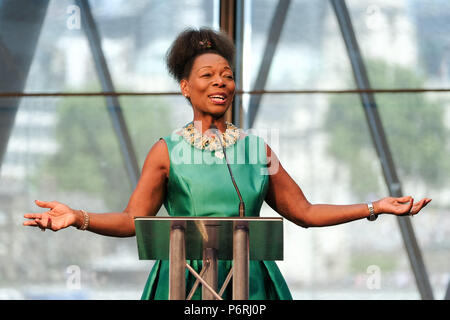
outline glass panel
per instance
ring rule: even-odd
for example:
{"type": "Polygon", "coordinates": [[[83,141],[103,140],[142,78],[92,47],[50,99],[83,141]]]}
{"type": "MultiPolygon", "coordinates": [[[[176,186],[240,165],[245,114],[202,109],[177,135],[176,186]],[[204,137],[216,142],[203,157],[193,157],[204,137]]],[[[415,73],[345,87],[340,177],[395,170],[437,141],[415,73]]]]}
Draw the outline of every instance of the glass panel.
{"type": "Polygon", "coordinates": [[[186,0],[182,1],[176,0],[152,1],[115,1],[113,6],[110,1],[92,2],[92,10],[102,36],[102,44],[117,91],[179,91],[179,87],[168,74],[164,59],[167,50],[177,34],[187,27],[198,27],[207,26],[218,28],[218,1],[204,0],[186,0]]]}
{"type": "Polygon", "coordinates": [[[430,93],[426,94],[378,94],[376,98],[380,106],[380,115],[384,124],[387,138],[391,146],[393,156],[399,177],[405,194],[414,195],[418,201],[425,196],[434,199],[424,210],[423,214],[414,217],[412,221],[429,275],[436,299],[443,299],[449,282],[450,256],[449,248],[450,218],[447,214],[450,210],[449,182],[450,174],[450,93],[443,94],[430,93]]]}
{"type": "MultiPolygon", "coordinates": [[[[339,28],[329,1],[292,0],[290,4],[285,22],[271,66],[265,90],[346,89],[355,87],[349,62],[339,28]]],[[[244,88],[248,90],[253,88],[261,63],[269,33],[273,29],[271,25],[278,1],[266,1],[250,1],[251,5],[246,5],[246,14],[247,20],[252,22],[245,25],[246,40],[245,38],[244,70],[252,76],[244,78],[244,88]]],[[[278,18],[276,23],[281,23],[278,18]]]]}
{"type": "MultiPolygon", "coordinates": [[[[22,98],[18,109],[11,134],[0,138],[9,143],[1,166],[0,189],[0,260],[9,262],[0,266],[0,298],[49,299],[139,299],[152,264],[138,260],[135,238],[119,239],[80,232],[71,228],[55,233],[47,231],[44,235],[38,229],[22,227],[24,213],[44,211],[34,204],[33,200],[58,200],[73,207],[95,212],[122,211],[127,204],[133,188],[127,175],[116,135],[106,108],[104,97],[80,97],[22,98]]],[[[144,1],[89,1],[100,34],[102,46],[116,90],[140,91],[179,91],[178,85],[167,75],[163,57],[170,43],[178,32],[188,26],[207,26],[218,27],[218,1],[198,0],[152,2],[144,1]]],[[[26,83],[25,92],[96,92],[102,89],[78,9],[71,0],[50,1],[26,83]]],[[[183,98],[172,96],[147,97],[128,96],[119,98],[141,169],[148,151],[158,138],[169,134],[192,119],[192,110],[183,98]]],[[[3,107],[10,98],[0,98],[2,120],[15,111],[3,107]]],[[[162,206],[159,215],[167,214],[162,206]]]]}
{"type": "Polygon", "coordinates": [[[193,115],[192,108],[184,97],[180,96],[123,96],[119,99],[122,105],[123,111],[138,159],[140,168],[141,168],[152,145],[162,137],[170,135],[172,131],[185,125],[193,119],[193,115]]]}
{"type": "MultiPolygon", "coordinates": [[[[82,208],[92,212],[120,212],[125,208],[132,191],[115,134],[105,104],[103,97],[78,97],[74,98],[24,98],[20,105],[1,169],[0,190],[3,199],[0,203],[0,258],[8,263],[2,265],[1,291],[9,298],[16,297],[28,299],[65,298],[107,299],[112,298],[139,299],[152,263],[137,260],[136,238],[116,239],[78,231],[71,228],[56,233],[48,232],[42,234],[38,229],[22,227],[23,214],[31,212],[43,212],[44,210],[34,205],[34,200],[56,200],[67,204],[73,208],[82,208]]],[[[168,135],[176,128],[190,120],[190,108],[182,98],[136,98],[130,97],[122,100],[126,108],[124,112],[141,164],[150,148],[160,136],[168,135]],[[182,121],[178,120],[182,113],[187,114],[182,121]]],[[[163,206],[159,214],[167,214],[163,206]]]]}
{"type": "Polygon", "coordinates": [[[87,38],[82,27],[82,22],[80,12],[80,8],[74,5],[74,1],[70,0],[64,0],[56,1],[49,1],[47,12],[42,26],[38,44],[34,55],[33,60],[27,80],[26,92],[74,92],[78,91],[97,92],[101,90],[101,86],[97,74],[87,38]]]}
{"type": "MultiPolygon", "coordinates": [[[[101,44],[116,91],[178,91],[178,86],[167,73],[164,60],[166,51],[177,34],[185,28],[191,26],[197,27],[206,26],[218,28],[218,1],[198,0],[132,1],[121,0],[115,1],[98,0],[89,2],[96,25],[101,38],[101,44]]],[[[95,92],[101,89],[91,51],[85,32],[79,9],[72,0],[50,1],[30,75],[27,88],[28,92],[95,92]]]]}
{"type": "MultiPolygon", "coordinates": [[[[310,203],[350,204],[376,200],[388,194],[377,155],[374,150],[358,95],[265,95],[255,123],[255,130],[263,132],[269,128],[279,133],[266,140],[276,152],[284,168],[299,185],[310,203]]],[[[296,299],[420,299],[395,216],[383,215],[375,222],[371,223],[364,219],[332,227],[304,229],[286,221],[285,236],[285,260],[278,263],[296,299]]],[[[427,208],[419,219],[426,225],[421,230],[435,228],[435,222],[425,222],[426,217],[433,216],[433,210],[427,208]]],[[[269,206],[265,204],[262,216],[278,216],[269,206]]],[[[406,192],[421,196],[426,192],[404,188],[406,192]]],[[[404,118],[396,117],[392,121],[403,122],[404,118]]],[[[442,226],[439,231],[445,235],[446,227],[442,226]]],[[[444,244],[439,244],[440,250],[444,250],[444,244]]]]}
{"type": "MultiPolygon", "coordinates": [[[[69,229],[56,233],[21,227],[24,213],[43,211],[34,205],[33,200],[57,200],[95,212],[122,211],[132,190],[103,97],[53,98],[22,98],[11,134],[0,138],[9,142],[0,174],[0,260],[9,262],[0,265],[0,298],[139,299],[152,262],[137,261],[136,239],[109,238],[69,229]]],[[[254,128],[265,136],[287,171],[299,184],[311,202],[343,204],[370,201],[387,195],[378,159],[374,151],[358,95],[264,95],[254,128]]],[[[374,224],[364,220],[329,228],[303,229],[285,221],[285,260],[279,264],[296,299],[420,299],[395,216],[381,216],[374,224]]],[[[436,298],[442,298],[449,283],[448,244],[450,200],[448,196],[450,118],[448,94],[378,94],[376,98],[404,193],[434,199],[423,213],[412,220],[436,298]]],[[[372,85],[376,88],[434,88],[449,86],[448,31],[450,3],[443,0],[367,1],[346,0],[372,85]]],[[[178,86],[165,71],[164,54],[175,35],[187,26],[218,26],[218,0],[114,1],[89,1],[101,38],[101,43],[116,91],[179,91],[178,86]]],[[[292,0],[270,69],[266,90],[351,89],[355,86],[345,47],[332,9],[328,1],[292,0]]],[[[24,92],[94,92],[102,90],[88,42],[73,0],[50,1],[24,92]]],[[[119,96],[140,168],[150,148],[159,139],[191,120],[192,112],[183,97],[169,96],[119,96]]],[[[252,90],[257,76],[277,1],[245,1],[244,90],[252,90]]],[[[1,98],[1,119],[14,110],[5,110],[7,98],[1,98]]],[[[265,203],[262,216],[278,215],[265,203]]]]}
{"type": "Polygon", "coordinates": [[[447,31],[450,27],[450,2],[443,0],[426,1],[422,0],[388,1],[377,0],[368,2],[364,1],[348,0],[347,3],[360,47],[367,66],[372,87],[377,88],[444,88],[449,85],[450,67],[450,56],[447,51],[450,44],[450,36],[447,31]],[[392,68],[402,68],[408,71],[412,77],[399,74],[393,71],[392,68]]]}
{"type": "MultiPolygon", "coordinates": [[[[376,199],[388,195],[378,158],[373,148],[359,97],[355,95],[264,95],[254,127],[264,131],[271,127],[279,132],[274,144],[284,166],[299,184],[313,203],[357,203],[376,199]]],[[[289,222],[285,238],[291,244],[284,262],[280,263],[296,297],[306,298],[419,299],[419,295],[395,217],[383,216],[372,225],[364,221],[323,229],[303,230],[289,222]],[[370,282],[376,274],[381,275],[380,289],[371,289],[370,282]],[[296,246],[302,242],[301,252],[296,246]],[[340,276],[336,276],[336,270],[340,270],[340,276]]],[[[440,215],[438,227],[437,214],[448,211],[447,183],[449,170],[448,131],[450,121],[446,94],[395,94],[376,96],[382,119],[405,194],[413,194],[416,198],[427,197],[436,198],[412,224],[421,226],[416,232],[436,299],[443,297],[448,283],[448,269],[445,236],[448,232],[446,220],[440,215]]],[[[444,88],[448,86],[448,49],[449,37],[446,32],[450,5],[447,1],[406,0],[397,2],[348,0],[347,3],[372,88],[444,88]]],[[[317,2],[294,0],[291,4],[270,69],[266,90],[288,90],[323,89],[338,90],[356,88],[347,53],[334,12],[328,1],[317,2]]],[[[246,90],[252,89],[257,76],[277,2],[270,2],[260,7],[260,2],[253,1],[246,13],[252,23],[246,24],[248,67],[252,76],[246,82],[246,90]]],[[[277,215],[269,207],[265,206],[264,215],[277,215]]]]}

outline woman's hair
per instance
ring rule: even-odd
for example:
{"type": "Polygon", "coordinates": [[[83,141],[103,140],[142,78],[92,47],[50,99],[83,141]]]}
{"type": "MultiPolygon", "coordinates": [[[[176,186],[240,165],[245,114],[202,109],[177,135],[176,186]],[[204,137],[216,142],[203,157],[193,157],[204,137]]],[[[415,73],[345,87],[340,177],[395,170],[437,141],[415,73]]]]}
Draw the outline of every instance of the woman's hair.
{"type": "Polygon", "coordinates": [[[169,72],[178,82],[185,78],[189,77],[195,58],[200,55],[206,53],[214,53],[219,55],[226,59],[233,69],[235,49],[233,42],[226,34],[207,28],[193,29],[195,28],[189,28],[181,32],[172,44],[166,55],[166,61],[169,72]]]}

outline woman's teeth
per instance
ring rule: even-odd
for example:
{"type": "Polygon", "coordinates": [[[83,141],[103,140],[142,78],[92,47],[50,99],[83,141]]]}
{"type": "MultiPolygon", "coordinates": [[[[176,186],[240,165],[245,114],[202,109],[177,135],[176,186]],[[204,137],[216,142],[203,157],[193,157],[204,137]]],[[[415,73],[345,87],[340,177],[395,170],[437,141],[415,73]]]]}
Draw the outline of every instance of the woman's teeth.
{"type": "Polygon", "coordinates": [[[213,96],[209,96],[210,99],[214,102],[221,102],[225,101],[225,97],[224,96],[214,95],[213,96]]]}

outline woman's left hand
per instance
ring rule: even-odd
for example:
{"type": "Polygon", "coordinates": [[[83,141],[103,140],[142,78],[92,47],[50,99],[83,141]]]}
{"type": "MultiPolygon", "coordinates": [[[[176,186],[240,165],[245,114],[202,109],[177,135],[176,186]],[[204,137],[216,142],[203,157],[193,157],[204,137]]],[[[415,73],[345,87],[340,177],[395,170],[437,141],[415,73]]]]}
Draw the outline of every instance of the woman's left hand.
{"type": "Polygon", "coordinates": [[[414,203],[414,199],[410,196],[406,196],[398,198],[394,197],[387,197],[374,202],[373,202],[375,213],[378,214],[385,213],[399,215],[399,216],[406,215],[415,215],[433,199],[426,198],[414,203]]]}

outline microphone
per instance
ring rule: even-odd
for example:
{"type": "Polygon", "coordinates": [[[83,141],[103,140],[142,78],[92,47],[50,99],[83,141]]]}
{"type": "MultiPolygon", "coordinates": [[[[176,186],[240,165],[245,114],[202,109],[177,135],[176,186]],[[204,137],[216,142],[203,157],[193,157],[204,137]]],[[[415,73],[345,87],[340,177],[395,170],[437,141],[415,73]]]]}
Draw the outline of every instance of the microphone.
{"type": "Polygon", "coordinates": [[[220,133],[217,127],[213,124],[211,124],[209,129],[213,130],[218,138],[221,146],[228,169],[231,179],[239,198],[240,203],[239,204],[239,215],[242,219],[245,215],[245,205],[240,192],[236,183],[230,166],[228,162],[225,148],[222,142],[222,138],[220,133]]]}

